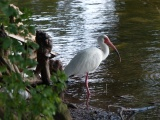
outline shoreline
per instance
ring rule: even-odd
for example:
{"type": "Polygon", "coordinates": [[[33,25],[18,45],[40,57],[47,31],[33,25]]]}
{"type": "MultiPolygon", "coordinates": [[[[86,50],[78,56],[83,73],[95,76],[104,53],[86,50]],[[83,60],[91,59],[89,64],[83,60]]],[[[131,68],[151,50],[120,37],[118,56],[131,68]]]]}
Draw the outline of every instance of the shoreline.
{"type": "Polygon", "coordinates": [[[68,105],[68,108],[70,112],[72,119],[73,120],[121,120],[121,117],[116,114],[117,113],[107,111],[103,109],[94,107],[93,106],[89,106],[89,108],[87,109],[85,104],[72,104],[68,105]]]}

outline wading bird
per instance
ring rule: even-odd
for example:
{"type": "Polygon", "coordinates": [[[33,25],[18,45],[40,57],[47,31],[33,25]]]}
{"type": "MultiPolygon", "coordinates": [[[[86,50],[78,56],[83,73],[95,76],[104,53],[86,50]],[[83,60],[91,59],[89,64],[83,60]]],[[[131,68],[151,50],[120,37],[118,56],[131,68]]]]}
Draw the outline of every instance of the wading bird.
{"type": "Polygon", "coordinates": [[[88,76],[89,72],[93,72],[99,66],[102,61],[106,59],[109,54],[109,48],[108,46],[112,47],[117,53],[119,57],[121,63],[121,58],[119,53],[115,46],[112,43],[108,37],[109,36],[103,35],[102,35],[98,37],[97,41],[101,49],[99,49],[95,47],[91,47],[87,49],[85,49],[77,53],[77,54],[70,62],[65,68],[64,71],[68,77],[75,75],[79,75],[86,74],[85,81],[86,88],[87,92],[87,101],[86,103],[88,108],[88,101],[90,94],[90,92],[88,86],[88,76]]]}

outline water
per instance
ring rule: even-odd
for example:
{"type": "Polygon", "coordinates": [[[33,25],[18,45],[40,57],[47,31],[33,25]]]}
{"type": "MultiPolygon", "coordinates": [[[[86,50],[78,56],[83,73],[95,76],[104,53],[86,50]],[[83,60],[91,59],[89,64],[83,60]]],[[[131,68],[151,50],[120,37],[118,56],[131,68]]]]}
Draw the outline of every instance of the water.
{"type": "MultiPolygon", "coordinates": [[[[20,7],[30,7],[33,12],[31,18],[36,28],[46,31],[53,39],[53,51],[60,54],[55,58],[62,61],[63,65],[66,66],[71,59],[76,53],[78,51],[93,46],[97,46],[96,39],[99,34],[107,34],[111,40],[116,46],[121,54],[122,62],[120,63],[114,51],[112,49],[109,57],[105,60],[102,63],[97,70],[89,75],[89,87],[91,92],[90,105],[102,108],[108,110],[108,105],[116,105],[135,108],[140,107],[150,106],[150,102],[160,103],[160,57],[160,1],[158,0],[111,0],[54,0],[24,0],[23,3],[18,0],[14,0],[16,5],[20,7]]],[[[83,76],[80,80],[70,79],[71,83],[68,87],[66,98],[75,103],[85,103],[86,94],[83,76]]],[[[135,115],[135,119],[145,119],[156,120],[160,119],[160,112],[159,108],[135,115]]]]}

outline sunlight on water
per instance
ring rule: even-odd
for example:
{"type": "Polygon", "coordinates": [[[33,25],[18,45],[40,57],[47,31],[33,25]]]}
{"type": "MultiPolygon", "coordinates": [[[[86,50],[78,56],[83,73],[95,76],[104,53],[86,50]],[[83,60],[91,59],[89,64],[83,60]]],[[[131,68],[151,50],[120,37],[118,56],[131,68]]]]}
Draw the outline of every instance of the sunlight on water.
{"type": "Polygon", "coordinates": [[[105,32],[101,29],[109,29],[114,27],[115,26],[115,22],[118,20],[114,14],[115,8],[114,9],[115,3],[111,0],[105,0],[107,1],[101,0],[97,1],[93,0],[89,0],[85,1],[71,1],[73,2],[65,1],[59,1],[58,3],[57,12],[56,16],[42,19],[44,18],[39,17],[40,20],[44,20],[45,21],[46,19],[51,20],[50,23],[57,22],[53,24],[58,26],[53,26],[53,28],[49,28],[45,29],[52,37],[53,35],[54,46],[54,50],[61,54],[57,57],[61,59],[63,63],[67,64],[71,58],[75,55],[77,51],[87,48],[91,46],[95,46],[97,45],[96,41],[97,37],[100,33],[96,32],[101,30],[103,34],[105,32]]]}

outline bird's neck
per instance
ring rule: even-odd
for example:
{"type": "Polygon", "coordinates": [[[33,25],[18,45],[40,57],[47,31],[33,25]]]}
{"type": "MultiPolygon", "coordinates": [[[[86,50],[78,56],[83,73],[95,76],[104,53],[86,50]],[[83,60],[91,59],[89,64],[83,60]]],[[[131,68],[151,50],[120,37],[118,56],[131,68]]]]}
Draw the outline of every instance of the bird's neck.
{"type": "Polygon", "coordinates": [[[103,56],[103,60],[106,59],[109,54],[109,47],[108,46],[103,44],[102,46],[101,44],[101,48],[103,56]]]}

